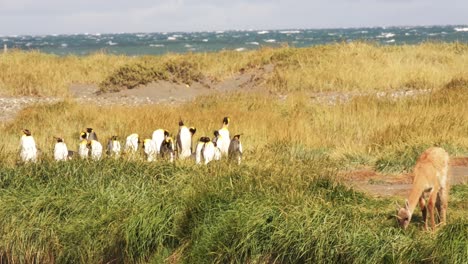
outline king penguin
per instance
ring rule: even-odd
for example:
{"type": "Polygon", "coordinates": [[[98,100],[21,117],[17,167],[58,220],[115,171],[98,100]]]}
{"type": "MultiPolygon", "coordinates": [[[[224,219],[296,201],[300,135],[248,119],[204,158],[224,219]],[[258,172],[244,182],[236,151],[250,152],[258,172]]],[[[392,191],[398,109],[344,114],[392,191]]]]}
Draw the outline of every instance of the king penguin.
{"type": "Polygon", "coordinates": [[[153,140],[151,139],[144,139],[143,142],[143,148],[147,158],[147,161],[150,162],[155,161],[157,157],[157,150],[153,140]]]}
{"type": "Polygon", "coordinates": [[[170,163],[174,161],[174,146],[173,139],[170,137],[166,137],[161,144],[160,149],[160,153],[162,158],[165,159],[169,159],[170,163]]]}
{"type": "Polygon", "coordinates": [[[195,127],[188,128],[184,125],[183,121],[179,121],[179,129],[177,139],[177,147],[178,157],[181,159],[185,159],[191,156],[192,152],[192,138],[196,131],[195,127]]]}
{"type": "Polygon", "coordinates": [[[169,137],[169,132],[166,130],[162,129],[158,129],[154,131],[152,135],[152,139],[157,149],[157,153],[160,154],[161,148],[161,146],[166,138],[169,137]]]}
{"type": "Polygon", "coordinates": [[[208,137],[204,140],[206,141],[203,148],[203,152],[204,164],[206,165],[213,160],[214,160],[216,152],[216,148],[215,144],[217,143],[213,143],[208,137]]]}
{"type": "Polygon", "coordinates": [[[101,143],[99,141],[95,140],[88,140],[88,145],[90,146],[91,150],[91,158],[96,161],[101,159],[102,155],[103,148],[101,143]]]}
{"type": "Polygon", "coordinates": [[[113,135],[109,140],[107,146],[107,155],[117,158],[120,156],[121,149],[121,145],[119,141],[118,140],[117,136],[113,135]]]}
{"type": "Polygon", "coordinates": [[[203,150],[204,146],[208,139],[209,142],[209,138],[205,137],[200,137],[200,138],[198,141],[195,152],[195,160],[196,164],[201,164],[203,157],[203,150]]]}
{"type": "Polygon", "coordinates": [[[65,142],[64,142],[63,138],[57,137],[53,137],[56,139],[56,143],[54,149],[54,159],[57,161],[66,161],[68,158],[69,154],[68,149],[65,142]]]}
{"type": "Polygon", "coordinates": [[[238,164],[240,165],[242,157],[242,151],[243,153],[242,145],[240,140],[240,136],[242,135],[235,135],[230,142],[229,148],[228,151],[228,155],[229,159],[234,161],[238,164]]]}
{"type": "Polygon", "coordinates": [[[22,161],[26,163],[29,162],[36,162],[37,160],[37,150],[35,141],[31,133],[28,129],[24,129],[22,130],[23,134],[20,140],[20,156],[22,161]]]}
{"type": "Polygon", "coordinates": [[[86,132],[81,132],[80,136],[80,140],[81,140],[79,144],[78,151],[78,155],[79,153],[80,158],[84,159],[88,158],[89,154],[88,142],[86,138],[87,136],[86,132]]]}
{"type": "Polygon", "coordinates": [[[136,133],[132,133],[134,134],[130,134],[126,139],[125,148],[125,152],[128,153],[136,153],[138,149],[138,146],[140,142],[139,139],[139,135],[136,133]]]}
{"type": "Polygon", "coordinates": [[[86,131],[87,136],[86,139],[89,140],[93,140],[98,141],[97,135],[96,134],[92,128],[87,128],[86,131]]]}
{"type": "Polygon", "coordinates": [[[222,128],[218,130],[219,135],[217,141],[217,146],[218,146],[220,150],[222,155],[228,155],[228,151],[230,142],[230,136],[229,132],[228,127],[230,123],[230,118],[228,117],[224,117],[223,120],[223,124],[222,128]]]}

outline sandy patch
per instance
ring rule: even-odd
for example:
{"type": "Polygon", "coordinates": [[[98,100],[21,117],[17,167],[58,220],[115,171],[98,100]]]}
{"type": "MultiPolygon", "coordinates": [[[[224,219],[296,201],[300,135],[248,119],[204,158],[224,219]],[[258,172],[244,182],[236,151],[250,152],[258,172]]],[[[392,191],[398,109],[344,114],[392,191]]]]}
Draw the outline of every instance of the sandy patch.
{"type": "MultiPolygon", "coordinates": [[[[395,175],[387,174],[382,174],[374,171],[370,168],[364,168],[364,169],[345,172],[341,172],[339,175],[342,180],[348,185],[356,189],[367,193],[376,197],[390,197],[392,196],[407,197],[412,187],[413,175],[410,173],[399,174],[395,175]]],[[[452,164],[451,169],[451,185],[466,184],[468,183],[468,166],[460,166],[452,164]]],[[[468,157],[456,158],[466,160],[468,157]]]]}

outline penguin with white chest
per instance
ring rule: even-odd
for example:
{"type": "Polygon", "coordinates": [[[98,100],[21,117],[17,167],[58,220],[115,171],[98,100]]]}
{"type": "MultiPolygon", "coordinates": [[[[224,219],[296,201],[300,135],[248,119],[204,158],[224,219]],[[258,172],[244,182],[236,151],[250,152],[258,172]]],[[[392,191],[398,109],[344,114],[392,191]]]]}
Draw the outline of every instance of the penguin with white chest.
{"type": "Polygon", "coordinates": [[[219,150],[216,145],[216,143],[211,141],[209,137],[200,137],[199,141],[198,141],[195,154],[196,164],[201,164],[202,162],[206,165],[212,161],[217,159],[217,155],[219,155],[220,157],[219,150]]]}
{"type": "Polygon", "coordinates": [[[201,164],[203,157],[203,150],[205,143],[209,141],[210,139],[207,137],[200,137],[200,139],[198,141],[195,152],[195,160],[196,164],[201,164]]]}
{"type": "Polygon", "coordinates": [[[55,137],[56,141],[56,143],[54,147],[54,159],[57,161],[65,161],[69,159],[69,152],[65,142],[64,142],[63,138],[57,137],[55,137]]]}
{"type": "Polygon", "coordinates": [[[121,149],[121,145],[119,141],[118,140],[117,136],[112,136],[109,140],[107,146],[107,152],[106,150],[107,155],[112,156],[110,157],[118,158],[120,155],[121,149]]]}
{"type": "Polygon", "coordinates": [[[36,162],[37,160],[38,150],[37,150],[35,141],[31,133],[28,129],[24,129],[22,130],[23,134],[20,140],[20,157],[22,161],[26,163],[31,162],[36,162]]]}
{"type": "Polygon", "coordinates": [[[161,156],[163,159],[167,159],[171,162],[175,161],[174,160],[174,156],[175,156],[173,139],[170,137],[166,137],[162,143],[161,142],[160,151],[161,156]]]}
{"type": "Polygon", "coordinates": [[[95,140],[88,140],[88,146],[90,147],[91,151],[91,158],[96,161],[100,160],[102,156],[103,149],[102,145],[99,141],[95,140]]]}
{"type": "Polygon", "coordinates": [[[220,150],[222,155],[227,156],[230,142],[230,136],[229,132],[228,127],[230,123],[230,118],[228,117],[224,117],[223,120],[223,124],[222,128],[218,130],[219,135],[218,136],[216,143],[220,150]]]}
{"type": "Polygon", "coordinates": [[[206,143],[204,144],[203,151],[204,164],[206,165],[210,162],[214,160],[216,152],[216,148],[215,144],[217,143],[214,143],[207,138],[208,139],[206,143]]]}
{"type": "Polygon", "coordinates": [[[140,143],[139,136],[137,133],[132,133],[134,134],[130,134],[126,139],[125,148],[125,152],[128,154],[132,154],[137,152],[139,143],[140,143]]]}
{"type": "Polygon", "coordinates": [[[150,162],[155,161],[157,157],[157,149],[152,139],[144,139],[143,142],[143,148],[147,158],[147,161],[150,162]]]}
{"type": "Polygon", "coordinates": [[[81,132],[80,137],[80,142],[78,148],[78,153],[81,159],[87,159],[89,155],[88,140],[86,139],[87,135],[86,132],[81,132]]]}
{"type": "MultiPolygon", "coordinates": [[[[169,136],[169,132],[166,130],[162,129],[158,129],[154,131],[152,135],[152,139],[157,149],[157,153],[160,154],[161,150],[161,147],[166,138],[170,137],[169,136]]],[[[174,151],[174,148],[173,149],[174,151]]]]}
{"type": "Polygon", "coordinates": [[[179,121],[179,130],[176,143],[178,155],[179,159],[185,159],[190,157],[192,153],[192,138],[196,131],[196,128],[193,127],[189,128],[184,125],[183,121],[179,121]]]}

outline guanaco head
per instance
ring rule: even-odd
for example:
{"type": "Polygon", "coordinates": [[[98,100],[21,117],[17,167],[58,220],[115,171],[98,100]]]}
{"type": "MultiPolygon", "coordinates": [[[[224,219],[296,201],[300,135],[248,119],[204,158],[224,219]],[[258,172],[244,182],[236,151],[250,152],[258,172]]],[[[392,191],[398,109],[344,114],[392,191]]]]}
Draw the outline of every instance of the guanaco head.
{"type": "Polygon", "coordinates": [[[401,228],[406,229],[408,226],[410,222],[411,218],[411,214],[409,208],[409,203],[407,199],[405,202],[405,207],[401,208],[398,209],[397,218],[398,223],[401,228]]]}

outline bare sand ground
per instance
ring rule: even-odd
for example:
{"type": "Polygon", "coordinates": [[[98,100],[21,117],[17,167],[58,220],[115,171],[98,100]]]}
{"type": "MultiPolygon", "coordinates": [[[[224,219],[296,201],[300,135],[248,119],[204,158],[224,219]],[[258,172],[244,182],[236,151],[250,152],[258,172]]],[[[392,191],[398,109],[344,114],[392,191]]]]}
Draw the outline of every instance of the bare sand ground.
{"type": "MultiPolygon", "coordinates": [[[[206,81],[203,83],[195,83],[190,86],[164,81],[152,83],[148,85],[113,93],[99,93],[99,89],[97,85],[89,84],[72,84],[69,88],[70,99],[74,100],[79,103],[88,104],[96,104],[102,106],[117,104],[127,106],[135,106],[147,104],[176,104],[186,102],[192,100],[197,97],[210,94],[236,92],[240,91],[245,92],[266,92],[262,85],[267,75],[273,71],[273,65],[267,65],[267,66],[237,73],[225,80],[218,82],[206,81]]],[[[26,107],[38,104],[46,104],[58,102],[66,98],[51,97],[17,96],[19,97],[7,96],[0,93],[0,122],[4,122],[12,120],[20,110],[26,107]]]]}
{"type": "MultiPolygon", "coordinates": [[[[407,173],[395,175],[388,175],[379,173],[369,168],[363,168],[365,169],[339,173],[340,176],[346,184],[347,184],[358,190],[368,193],[376,197],[389,197],[394,196],[403,197],[407,197],[411,189],[412,185],[413,176],[411,173],[407,173]]],[[[468,184],[468,157],[459,157],[457,158],[453,158],[451,162],[450,171],[451,175],[450,180],[450,185],[468,184]]]]}
{"type": "Polygon", "coordinates": [[[224,93],[240,91],[245,92],[265,92],[261,84],[264,79],[266,74],[269,74],[273,70],[273,66],[266,66],[247,72],[243,71],[233,75],[232,77],[220,82],[215,82],[207,81],[203,83],[193,83],[192,85],[180,84],[167,81],[161,81],[142,86],[132,89],[123,90],[119,92],[99,93],[97,85],[82,85],[78,84],[70,86],[70,94],[78,101],[84,103],[92,103],[100,105],[105,105],[118,104],[131,106],[145,104],[173,104],[187,102],[199,96],[220,93],[224,93]]]}

